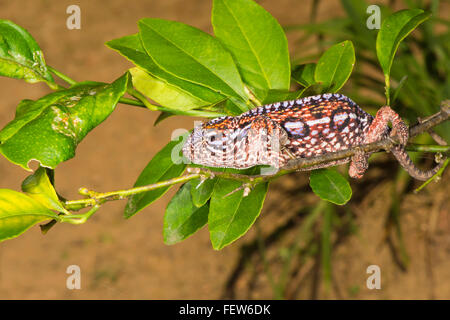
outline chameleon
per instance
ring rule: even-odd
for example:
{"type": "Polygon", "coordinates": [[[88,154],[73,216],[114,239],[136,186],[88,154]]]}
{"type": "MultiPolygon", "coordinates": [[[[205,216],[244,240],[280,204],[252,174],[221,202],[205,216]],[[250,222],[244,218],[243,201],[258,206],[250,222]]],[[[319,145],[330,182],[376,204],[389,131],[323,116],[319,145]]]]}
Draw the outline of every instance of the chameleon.
{"type": "MultiPolygon", "coordinates": [[[[291,159],[308,158],[347,149],[361,145],[375,142],[388,137],[396,137],[399,143],[390,150],[405,170],[414,178],[420,180],[429,180],[440,168],[439,164],[429,171],[423,171],[415,166],[404,149],[410,136],[408,127],[398,114],[387,105],[380,108],[375,117],[367,113],[349,98],[344,95],[335,93],[329,93],[293,100],[278,102],[257,107],[238,116],[225,116],[213,119],[195,127],[184,143],[182,150],[185,157],[195,164],[213,167],[245,169],[258,165],[269,165],[276,168],[284,168],[291,159]],[[391,122],[392,128],[387,125],[391,122]]],[[[334,166],[349,162],[349,177],[360,179],[368,168],[368,161],[370,154],[361,151],[350,157],[301,169],[310,170],[334,166]]]]}

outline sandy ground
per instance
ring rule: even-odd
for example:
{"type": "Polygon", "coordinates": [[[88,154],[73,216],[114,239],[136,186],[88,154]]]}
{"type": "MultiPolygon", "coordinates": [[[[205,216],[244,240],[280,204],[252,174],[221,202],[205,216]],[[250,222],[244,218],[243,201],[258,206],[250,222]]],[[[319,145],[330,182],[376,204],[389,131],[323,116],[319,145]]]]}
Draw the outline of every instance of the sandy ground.
{"type": "MultiPolygon", "coordinates": [[[[255,228],[234,244],[221,251],[212,250],[206,228],[181,244],[166,247],[162,240],[162,221],[165,207],[175,189],[130,220],[121,218],[125,202],[108,203],[87,223],[81,226],[58,225],[43,237],[36,226],[18,238],[0,243],[0,299],[159,299],[272,298],[273,294],[259,254],[252,244],[257,235],[255,228]],[[80,266],[82,275],[82,290],[66,289],[66,268],[73,264],[80,266]]],[[[315,256],[299,262],[291,275],[286,297],[295,299],[312,298],[359,298],[368,299],[391,298],[450,298],[450,224],[447,192],[441,188],[449,183],[448,172],[441,182],[416,195],[409,192],[401,204],[401,225],[409,262],[406,267],[399,262],[395,237],[385,231],[390,202],[390,176],[396,172],[397,165],[391,160],[387,166],[374,168],[367,181],[385,179],[383,183],[374,184],[361,182],[354,184],[355,196],[339,215],[345,216],[346,212],[354,217],[352,230],[333,235],[334,247],[332,257],[332,287],[326,287],[321,280],[320,262],[315,256]],[[382,272],[382,290],[368,290],[365,285],[367,277],[366,268],[372,264],[380,265],[382,272]]],[[[120,76],[131,64],[104,45],[106,41],[138,31],[136,21],[144,17],[156,17],[181,21],[210,32],[210,1],[203,0],[101,1],[77,1],[82,11],[82,30],[68,30],[65,25],[66,9],[73,1],[0,1],[0,17],[10,19],[29,30],[43,49],[48,64],[78,80],[92,80],[109,82],[120,76]]],[[[97,128],[78,146],[76,158],[60,165],[56,172],[56,185],[59,192],[67,198],[77,198],[77,189],[82,186],[104,191],[132,186],[140,172],[151,158],[166,142],[175,128],[192,128],[192,118],[174,117],[153,128],[157,114],[138,108],[120,105],[106,122],[97,128]]],[[[275,274],[280,267],[280,254],[302,225],[303,216],[297,213],[306,203],[311,204],[316,200],[308,191],[306,174],[298,174],[278,180],[271,190],[259,220],[259,227],[263,236],[268,236],[279,227],[286,229],[282,236],[267,244],[267,258],[275,274]]],[[[36,99],[49,92],[44,84],[31,85],[17,80],[0,78],[0,128],[11,120],[16,106],[21,99],[36,99]]],[[[292,0],[260,1],[283,25],[307,21],[311,3],[292,0]]],[[[19,190],[21,181],[29,174],[0,157],[0,187],[19,190]]],[[[319,17],[337,16],[341,13],[338,1],[330,1],[319,12],[319,17]]]]}

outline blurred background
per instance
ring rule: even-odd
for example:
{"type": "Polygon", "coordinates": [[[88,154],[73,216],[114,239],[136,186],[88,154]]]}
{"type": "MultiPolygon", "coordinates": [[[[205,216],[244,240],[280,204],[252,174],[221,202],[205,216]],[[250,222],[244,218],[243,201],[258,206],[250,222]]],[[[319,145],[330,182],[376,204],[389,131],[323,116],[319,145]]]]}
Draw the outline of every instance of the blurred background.
{"type": "MultiPolygon", "coordinates": [[[[351,180],[354,196],[346,206],[338,207],[322,203],[309,189],[307,173],[291,174],[272,183],[259,219],[246,235],[219,252],[212,249],[206,227],[182,243],[172,246],[163,245],[162,230],[164,210],[176,188],[128,221],[122,218],[125,202],[109,202],[84,225],[56,225],[44,237],[37,226],[15,239],[0,243],[0,299],[201,299],[231,298],[252,299],[286,298],[291,299],[450,299],[450,219],[447,187],[450,177],[448,169],[439,183],[433,183],[417,194],[413,192],[421,183],[409,179],[390,155],[380,154],[373,158],[369,171],[361,181],[351,180]],[[381,268],[381,290],[370,290],[366,287],[367,267],[374,264],[381,268]],[[73,263],[81,268],[81,290],[68,290],[66,268],[73,263]]],[[[124,58],[104,45],[106,41],[137,32],[137,21],[144,17],[155,17],[180,21],[210,32],[211,0],[86,1],[0,0],[0,18],[9,19],[26,28],[41,46],[48,64],[77,80],[113,81],[132,65],[124,58]],[[66,8],[74,3],[81,7],[81,30],[68,30],[66,8]]],[[[174,128],[193,128],[193,118],[173,117],[154,127],[158,113],[120,104],[114,113],[79,145],[76,157],[58,166],[56,173],[56,188],[67,199],[76,199],[78,187],[107,191],[131,187],[146,164],[167,142],[174,128]]],[[[365,28],[367,4],[362,1],[329,1],[267,0],[259,2],[286,28],[293,64],[316,61],[327,47],[344,39],[353,40],[357,54],[355,71],[343,91],[372,115],[383,103],[383,78],[374,54],[376,31],[365,28]]],[[[449,30],[450,3],[446,1],[412,1],[376,1],[382,8],[382,17],[399,9],[417,7],[433,11],[435,15],[409,38],[394,62],[393,81],[397,87],[404,75],[409,76],[393,107],[409,120],[436,112],[441,100],[449,97],[449,30]]],[[[17,80],[0,78],[0,128],[13,119],[16,105],[23,99],[36,99],[50,92],[45,84],[30,84],[17,80]]],[[[0,157],[0,188],[20,189],[21,182],[29,173],[0,157]]],[[[432,166],[432,155],[417,154],[415,159],[423,168],[432,166]]],[[[449,141],[449,127],[441,126],[438,131],[449,141]]],[[[421,143],[431,142],[423,136],[421,143]]]]}

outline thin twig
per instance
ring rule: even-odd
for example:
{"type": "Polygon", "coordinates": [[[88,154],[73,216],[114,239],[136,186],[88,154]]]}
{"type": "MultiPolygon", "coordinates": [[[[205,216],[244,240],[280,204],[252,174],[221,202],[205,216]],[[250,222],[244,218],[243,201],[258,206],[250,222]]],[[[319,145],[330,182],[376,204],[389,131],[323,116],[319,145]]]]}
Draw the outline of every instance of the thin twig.
{"type": "Polygon", "coordinates": [[[129,189],[110,192],[100,193],[83,188],[82,187],[79,191],[80,194],[90,197],[86,199],[74,200],[65,202],[65,207],[69,210],[79,210],[91,206],[104,203],[104,202],[116,200],[122,200],[128,198],[129,196],[138,194],[161,188],[169,186],[180,183],[186,182],[201,177],[200,173],[194,173],[186,175],[153,184],[148,185],[129,189]]]}
{"type": "Polygon", "coordinates": [[[47,66],[48,70],[57,76],[61,79],[68,83],[69,85],[73,85],[77,83],[78,82],[74,80],[68,76],[61,72],[48,65],[47,66]]]}

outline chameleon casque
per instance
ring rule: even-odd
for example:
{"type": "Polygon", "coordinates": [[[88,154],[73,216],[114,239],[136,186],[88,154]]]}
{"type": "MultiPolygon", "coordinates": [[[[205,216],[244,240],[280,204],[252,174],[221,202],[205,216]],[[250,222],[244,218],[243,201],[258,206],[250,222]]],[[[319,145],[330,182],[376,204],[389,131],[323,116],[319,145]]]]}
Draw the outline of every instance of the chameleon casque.
{"type": "MultiPolygon", "coordinates": [[[[268,165],[281,169],[292,159],[307,158],[351,148],[360,145],[375,142],[389,136],[396,136],[400,144],[390,150],[411,176],[419,180],[427,180],[439,170],[440,165],[428,171],[422,171],[415,166],[404,149],[409,137],[408,128],[396,112],[387,106],[382,107],[374,117],[364,111],[348,97],[340,94],[323,94],[295,100],[279,102],[258,107],[235,117],[227,116],[214,119],[194,128],[183,147],[183,153],[193,163],[206,166],[244,169],[257,165],[268,165]],[[392,122],[392,129],[387,125],[392,122]]],[[[310,170],[342,164],[350,161],[349,176],[360,179],[368,167],[369,153],[360,152],[349,158],[334,161],[306,168],[300,170],[310,170]]]]}

